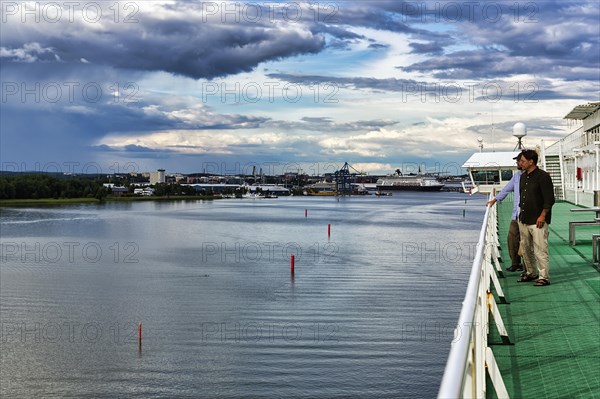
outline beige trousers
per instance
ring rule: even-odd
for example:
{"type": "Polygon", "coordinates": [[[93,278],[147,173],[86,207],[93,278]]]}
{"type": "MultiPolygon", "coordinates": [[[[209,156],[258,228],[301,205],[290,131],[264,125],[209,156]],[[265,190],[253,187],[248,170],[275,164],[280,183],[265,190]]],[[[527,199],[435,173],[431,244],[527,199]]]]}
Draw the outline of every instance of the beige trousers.
{"type": "Polygon", "coordinates": [[[543,227],[538,229],[536,225],[526,225],[520,222],[519,223],[519,227],[523,256],[527,273],[532,274],[539,274],[540,278],[549,279],[549,266],[548,243],[548,225],[546,222],[543,227]]]}

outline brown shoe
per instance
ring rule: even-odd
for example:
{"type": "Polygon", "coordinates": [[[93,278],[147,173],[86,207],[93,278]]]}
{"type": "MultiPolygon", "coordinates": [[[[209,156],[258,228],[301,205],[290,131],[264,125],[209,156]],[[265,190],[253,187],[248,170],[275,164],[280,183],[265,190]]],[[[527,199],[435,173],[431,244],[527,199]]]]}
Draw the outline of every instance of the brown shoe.
{"type": "Polygon", "coordinates": [[[516,282],[527,282],[535,280],[539,278],[539,276],[538,275],[530,274],[524,274],[526,275],[522,277],[516,282]]]}
{"type": "Polygon", "coordinates": [[[542,278],[541,278],[533,285],[536,286],[545,286],[550,285],[550,281],[548,279],[542,278]]]}

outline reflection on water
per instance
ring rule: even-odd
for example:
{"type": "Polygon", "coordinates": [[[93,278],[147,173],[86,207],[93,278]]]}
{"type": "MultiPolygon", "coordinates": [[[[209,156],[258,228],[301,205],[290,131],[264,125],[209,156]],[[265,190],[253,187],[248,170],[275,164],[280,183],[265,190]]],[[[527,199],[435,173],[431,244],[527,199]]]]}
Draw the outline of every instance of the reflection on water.
{"type": "Polygon", "coordinates": [[[121,203],[38,209],[0,209],[2,247],[0,275],[1,346],[0,365],[0,397],[75,396],[108,396],[240,398],[253,397],[359,397],[364,398],[435,397],[464,293],[477,236],[485,208],[483,199],[448,193],[395,193],[394,197],[310,198],[289,197],[272,200],[228,200],[209,202],[166,202],[121,203]],[[138,322],[143,321],[143,346],[138,347],[138,322]],[[295,275],[290,274],[290,256],[295,255],[295,275]]]}

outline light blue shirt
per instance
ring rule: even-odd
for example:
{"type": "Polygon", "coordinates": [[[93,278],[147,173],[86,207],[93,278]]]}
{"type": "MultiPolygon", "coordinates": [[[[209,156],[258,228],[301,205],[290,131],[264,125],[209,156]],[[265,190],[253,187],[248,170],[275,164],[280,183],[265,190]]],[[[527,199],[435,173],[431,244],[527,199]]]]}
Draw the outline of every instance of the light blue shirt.
{"type": "Polygon", "coordinates": [[[519,213],[520,191],[520,179],[522,172],[518,169],[511,179],[507,184],[495,197],[496,201],[502,202],[510,192],[513,192],[514,200],[512,215],[512,220],[517,220],[519,213]]]}

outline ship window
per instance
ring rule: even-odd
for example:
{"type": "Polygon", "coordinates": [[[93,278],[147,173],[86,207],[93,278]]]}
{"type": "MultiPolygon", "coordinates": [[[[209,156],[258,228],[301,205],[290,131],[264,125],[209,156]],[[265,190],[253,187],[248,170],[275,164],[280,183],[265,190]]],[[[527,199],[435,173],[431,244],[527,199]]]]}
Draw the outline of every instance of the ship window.
{"type": "Polygon", "coordinates": [[[509,181],[512,177],[513,175],[513,171],[511,170],[502,170],[501,175],[502,180],[505,181],[509,181]]]}
{"type": "Polygon", "coordinates": [[[497,170],[489,170],[485,171],[472,171],[473,178],[476,184],[498,184],[500,181],[500,172],[497,170]]]}

